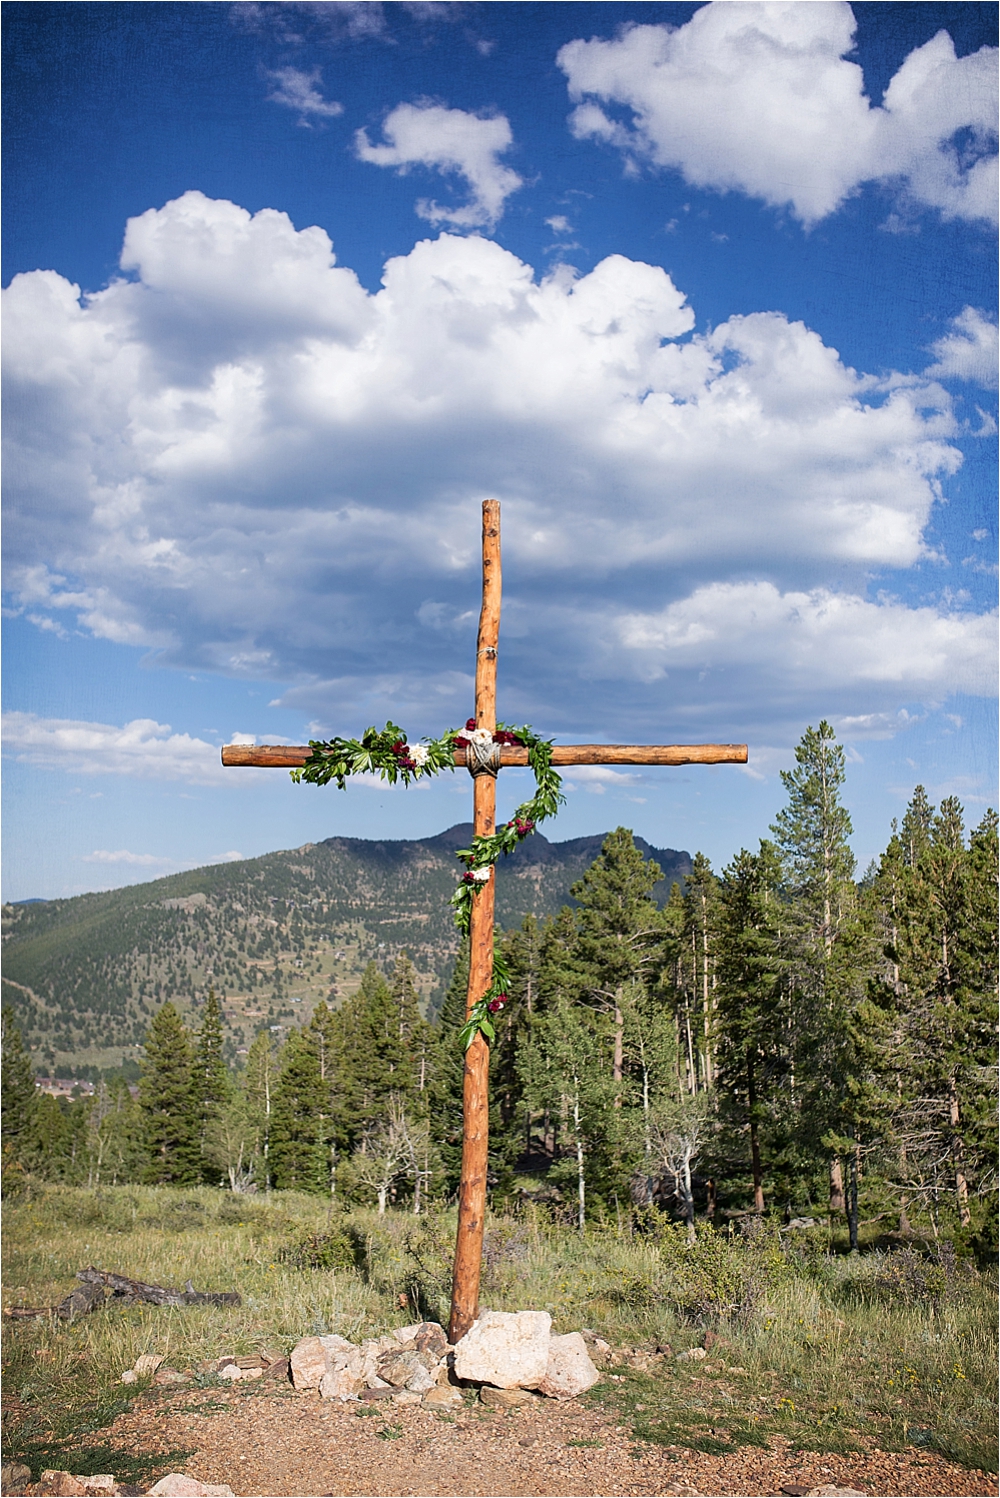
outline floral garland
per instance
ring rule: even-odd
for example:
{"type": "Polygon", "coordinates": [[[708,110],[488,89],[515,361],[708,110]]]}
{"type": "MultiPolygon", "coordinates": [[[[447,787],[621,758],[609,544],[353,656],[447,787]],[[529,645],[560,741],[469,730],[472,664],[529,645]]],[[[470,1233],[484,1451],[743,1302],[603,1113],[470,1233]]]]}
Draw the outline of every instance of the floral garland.
{"type": "MultiPolygon", "coordinates": [[[[302,767],[290,771],[293,781],[325,785],[333,781],[343,790],[349,775],[374,772],[392,785],[400,780],[406,785],[422,777],[454,769],[454,753],[473,744],[526,746],[536,785],[534,797],[517,807],[513,817],[493,834],[475,834],[469,847],[455,854],[467,867],[451,900],[456,924],[463,934],[468,934],[474,900],[489,880],[490,871],[501,855],[508,855],[546,818],[555,814],[565,799],[561,791],[561,778],[551,765],[552,741],[540,739],[527,724],[513,729],[500,722],[494,731],[477,728],[473,717],[461,732],[449,729],[440,738],[411,745],[400,727],[388,721],[383,731],[370,726],[360,740],[337,738],[326,741],[310,741],[311,755],[302,767]]],[[[496,1037],[492,1019],[506,1004],[509,973],[501,955],[495,951],[490,988],[474,1005],[460,1035],[467,1049],[478,1032],[489,1042],[496,1037]]]]}

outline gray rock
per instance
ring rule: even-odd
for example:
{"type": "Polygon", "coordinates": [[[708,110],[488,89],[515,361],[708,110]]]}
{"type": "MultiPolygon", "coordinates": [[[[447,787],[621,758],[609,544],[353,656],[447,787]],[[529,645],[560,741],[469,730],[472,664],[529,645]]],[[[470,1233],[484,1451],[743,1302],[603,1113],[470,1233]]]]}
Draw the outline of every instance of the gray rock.
{"type": "Polygon", "coordinates": [[[695,1347],[676,1354],[676,1361],[699,1361],[705,1359],[707,1355],[704,1348],[695,1347]]]}
{"type": "Polygon", "coordinates": [[[312,1336],[301,1339],[292,1350],[290,1361],[292,1380],[296,1389],[318,1388],[325,1374],[332,1369],[334,1356],[340,1352],[351,1352],[360,1353],[360,1349],[342,1337],[333,1334],[321,1336],[312,1336]]]}
{"type": "Polygon", "coordinates": [[[31,1469],[20,1462],[3,1464],[0,1474],[0,1486],[4,1495],[13,1495],[22,1492],[31,1479],[31,1469]]]}
{"type": "Polygon", "coordinates": [[[502,1388],[534,1387],[544,1379],[548,1365],[551,1318],[547,1312],[522,1311],[517,1313],[485,1312],[456,1346],[454,1369],[459,1378],[502,1388]]]}
{"type": "Polygon", "coordinates": [[[550,1337],[548,1363],[544,1379],[537,1386],[538,1392],[544,1396],[560,1399],[573,1399],[599,1381],[600,1374],[589,1357],[585,1341],[578,1332],[564,1335],[550,1337]]]}

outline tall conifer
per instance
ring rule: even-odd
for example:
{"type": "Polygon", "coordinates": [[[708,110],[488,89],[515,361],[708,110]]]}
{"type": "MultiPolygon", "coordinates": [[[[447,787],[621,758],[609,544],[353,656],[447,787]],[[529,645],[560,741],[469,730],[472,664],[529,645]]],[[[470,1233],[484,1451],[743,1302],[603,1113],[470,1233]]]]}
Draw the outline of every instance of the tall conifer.
{"type": "Polygon", "coordinates": [[[147,1031],[139,1089],[139,1103],[144,1115],[147,1152],[146,1180],[152,1184],[190,1184],[200,1179],[199,1113],[192,1075],[194,1056],[189,1036],[175,1007],[168,1000],[153,1018],[147,1031]]]}

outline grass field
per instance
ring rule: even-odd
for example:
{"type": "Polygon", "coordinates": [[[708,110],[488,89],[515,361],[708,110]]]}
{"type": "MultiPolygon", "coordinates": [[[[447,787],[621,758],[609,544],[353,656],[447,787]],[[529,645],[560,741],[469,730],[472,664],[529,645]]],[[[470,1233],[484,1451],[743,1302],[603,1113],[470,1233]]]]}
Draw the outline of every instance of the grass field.
{"type": "MultiPolygon", "coordinates": [[[[970,1264],[908,1250],[851,1257],[834,1251],[823,1230],[784,1235],[768,1228],[734,1240],[707,1231],[691,1249],[669,1225],[651,1224],[645,1236],[607,1228],[579,1235],[532,1216],[490,1220],[481,1299],[490,1309],[549,1309],[557,1332],[591,1327],[616,1348],[653,1351],[668,1344],[673,1355],[614,1366],[588,1397],[613,1406],[639,1439],[707,1451],[764,1443],[776,1432],[804,1449],[838,1451],[871,1444],[889,1450],[920,1444],[970,1466],[996,1470],[997,1283],[970,1264]],[[706,1360],[677,1362],[675,1354],[709,1341],[706,1360]]],[[[74,1445],[74,1470],[109,1470],[107,1454],[86,1441],[138,1395],[119,1381],[141,1352],[157,1353],[182,1371],[223,1353],[286,1352],[301,1335],[333,1331],[355,1340],[425,1317],[446,1321],[453,1216],[333,1212],[323,1200],[289,1192],[258,1200],[209,1190],[127,1187],[91,1191],[45,1185],[5,1204],[4,1304],[54,1305],[73,1287],[75,1272],[89,1264],[155,1283],[239,1290],[242,1307],[109,1307],[71,1323],[45,1319],[5,1324],[5,1458],[58,1466],[62,1443],[74,1445]]]]}

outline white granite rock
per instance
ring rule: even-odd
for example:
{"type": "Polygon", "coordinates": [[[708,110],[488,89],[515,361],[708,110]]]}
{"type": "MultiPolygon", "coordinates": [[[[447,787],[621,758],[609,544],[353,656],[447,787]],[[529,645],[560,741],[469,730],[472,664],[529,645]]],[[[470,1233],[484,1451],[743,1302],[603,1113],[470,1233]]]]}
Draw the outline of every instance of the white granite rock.
{"type": "Polygon", "coordinates": [[[503,1388],[518,1387],[534,1388],[545,1378],[548,1366],[551,1318],[547,1312],[523,1311],[515,1313],[485,1312],[456,1345],[454,1367],[457,1377],[503,1388]]]}
{"type": "Polygon", "coordinates": [[[571,1399],[593,1386],[601,1377],[589,1356],[584,1338],[579,1332],[550,1337],[548,1364],[544,1378],[535,1386],[540,1394],[557,1399],[571,1399]]]}
{"type": "Polygon", "coordinates": [[[203,1483],[187,1474],[170,1473],[161,1479],[148,1491],[152,1498],[233,1498],[233,1490],[228,1485],[203,1483]]]}
{"type": "Polygon", "coordinates": [[[325,1374],[332,1369],[335,1355],[340,1352],[351,1352],[360,1354],[360,1349],[339,1335],[331,1335],[304,1337],[294,1347],[290,1356],[290,1365],[293,1383],[296,1389],[318,1388],[325,1374]]]}

